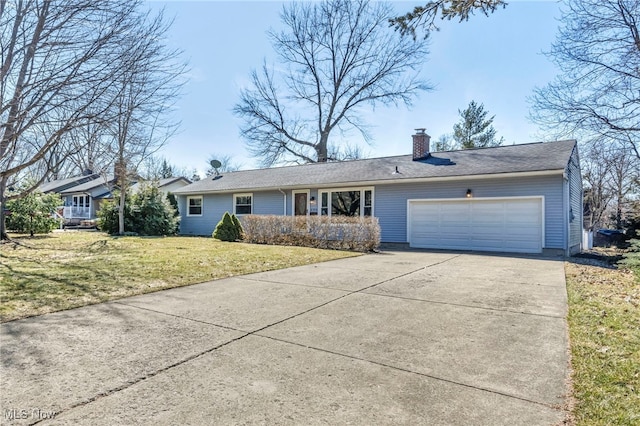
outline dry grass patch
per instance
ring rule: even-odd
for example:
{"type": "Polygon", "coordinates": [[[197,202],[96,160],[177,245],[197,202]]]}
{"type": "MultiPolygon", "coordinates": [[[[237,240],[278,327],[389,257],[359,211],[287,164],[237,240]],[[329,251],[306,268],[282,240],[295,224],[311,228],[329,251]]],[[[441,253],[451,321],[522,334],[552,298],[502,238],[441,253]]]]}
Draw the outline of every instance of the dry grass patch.
{"type": "Polygon", "coordinates": [[[238,275],[326,261],[357,255],[351,252],[322,250],[300,247],[288,247],[221,242],[210,238],[188,237],[111,237],[103,233],[89,232],[60,232],[38,237],[12,236],[19,244],[5,243],[0,245],[0,320],[4,322],[16,319],[115,299],[123,297],[238,275]]]}
{"type": "Polygon", "coordinates": [[[623,425],[640,424],[640,280],[636,272],[618,269],[606,263],[589,261],[590,264],[566,263],[567,288],[569,300],[569,323],[573,373],[572,378],[575,401],[574,413],[576,425],[623,425]]]}

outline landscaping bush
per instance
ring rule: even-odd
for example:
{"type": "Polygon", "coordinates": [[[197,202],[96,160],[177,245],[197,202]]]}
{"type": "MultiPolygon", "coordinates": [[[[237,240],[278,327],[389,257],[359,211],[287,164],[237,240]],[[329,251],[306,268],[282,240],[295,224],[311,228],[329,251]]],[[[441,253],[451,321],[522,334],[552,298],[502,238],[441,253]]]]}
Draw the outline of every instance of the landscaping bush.
{"type": "Polygon", "coordinates": [[[244,237],[243,233],[243,229],[241,223],[235,214],[232,214],[231,217],[234,227],[236,234],[236,239],[241,241],[244,237]]]}
{"type": "Polygon", "coordinates": [[[176,218],[180,215],[179,211],[178,202],[176,197],[173,193],[169,192],[168,192],[166,197],[168,202],[172,206],[173,210],[173,214],[176,218]]]}
{"type": "Polygon", "coordinates": [[[322,216],[269,216],[247,215],[242,218],[242,224],[244,232],[244,240],[249,243],[302,246],[327,249],[352,250],[365,252],[375,250],[380,245],[380,229],[377,218],[371,217],[364,218],[341,216],[332,217],[322,216]]]}
{"type": "Polygon", "coordinates": [[[56,194],[45,194],[33,192],[14,200],[7,202],[7,209],[12,213],[6,217],[6,223],[7,229],[18,232],[27,233],[31,235],[49,233],[58,226],[58,220],[52,217],[52,213],[62,204],[61,198],[56,194]]]}
{"type": "MultiPolygon", "coordinates": [[[[118,204],[113,200],[105,200],[101,202],[100,209],[97,213],[98,218],[97,225],[99,229],[109,234],[114,235],[119,233],[119,227],[118,204]]],[[[129,195],[127,195],[124,209],[125,231],[130,231],[134,228],[133,221],[133,217],[130,204],[131,200],[129,195]]],[[[117,197],[116,193],[113,197],[117,197]]]]}
{"type": "Polygon", "coordinates": [[[222,218],[218,223],[212,235],[213,237],[222,241],[226,241],[231,242],[241,239],[242,233],[242,228],[237,218],[235,215],[231,215],[226,211],[222,218]]]}
{"type": "Polygon", "coordinates": [[[177,233],[179,221],[175,215],[174,210],[165,196],[156,186],[150,185],[142,185],[140,189],[132,198],[132,204],[134,228],[131,230],[142,235],[173,235],[177,233]]]}
{"type": "MultiPolygon", "coordinates": [[[[179,218],[175,216],[173,208],[156,186],[142,185],[139,191],[132,195],[127,194],[125,200],[124,216],[125,222],[125,232],[130,233],[153,236],[172,235],[176,234],[178,230],[179,218]]],[[[98,225],[100,229],[110,234],[118,234],[119,228],[118,207],[116,202],[110,200],[103,203],[98,214],[98,225]]]]}

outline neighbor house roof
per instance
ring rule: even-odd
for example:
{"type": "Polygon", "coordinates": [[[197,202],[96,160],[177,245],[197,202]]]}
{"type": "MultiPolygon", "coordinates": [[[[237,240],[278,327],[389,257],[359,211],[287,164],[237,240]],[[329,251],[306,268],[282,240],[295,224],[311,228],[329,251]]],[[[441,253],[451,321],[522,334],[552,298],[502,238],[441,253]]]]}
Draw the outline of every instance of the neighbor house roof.
{"type": "MultiPolygon", "coordinates": [[[[191,182],[190,180],[184,177],[180,176],[181,177],[173,177],[160,179],[157,181],[147,181],[150,182],[157,182],[157,187],[161,189],[162,188],[180,180],[184,181],[186,184],[190,184],[191,182]]],[[[139,188],[143,181],[137,182],[131,186],[132,192],[138,192],[139,188]]]]}
{"type": "Polygon", "coordinates": [[[556,141],[558,142],[537,143],[431,153],[427,158],[415,161],[411,155],[386,157],[340,162],[319,163],[224,173],[219,176],[209,177],[176,190],[175,194],[188,194],[302,187],[325,187],[335,185],[358,183],[391,183],[405,180],[426,179],[458,178],[468,176],[544,172],[564,172],[576,144],[576,140],[556,141]]]}
{"type": "Polygon", "coordinates": [[[63,179],[59,179],[44,183],[38,188],[41,192],[45,193],[50,192],[59,192],[82,183],[95,179],[100,175],[93,174],[88,175],[76,176],[72,177],[63,179]]]}
{"type": "Polygon", "coordinates": [[[99,176],[93,180],[65,189],[59,193],[63,195],[77,193],[83,193],[88,192],[97,188],[101,186],[107,188],[107,183],[113,181],[112,175],[106,178],[99,176]]]}

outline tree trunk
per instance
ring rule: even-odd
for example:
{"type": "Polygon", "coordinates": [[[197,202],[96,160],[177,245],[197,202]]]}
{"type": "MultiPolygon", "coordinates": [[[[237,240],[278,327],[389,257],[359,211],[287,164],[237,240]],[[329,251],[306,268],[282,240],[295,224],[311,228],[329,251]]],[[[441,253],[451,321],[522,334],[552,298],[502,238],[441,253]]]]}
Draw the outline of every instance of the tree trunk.
{"type": "Polygon", "coordinates": [[[121,177],[118,181],[118,183],[120,186],[120,201],[118,204],[118,232],[120,235],[124,235],[124,203],[126,202],[127,194],[127,189],[125,179],[121,177]]]}
{"type": "Polygon", "coordinates": [[[321,134],[319,143],[316,146],[317,158],[317,162],[323,163],[328,161],[328,140],[329,132],[323,131],[321,134]]]}
{"type": "Polygon", "coordinates": [[[125,231],[124,214],[125,201],[126,195],[126,188],[122,187],[121,186],[120,194],[120,198],[118,207],[119,227],[119,235],[123,235],[125,231]]]}
{"type": "Polygon", "coordinates": [[[0,180],[0,241],[9,239],[8,235],[6,231],[6,225],[5,221],[6,219],[5,215],[6,201],[5,193],[6,189],[6,177],[1,177],[0,180]]]}
{"type": "Polygon", "coordinates": [[[127,188],[126,183],[126,168],[123,160],[116,163],[114,172],[115,176],[115,180],[116,184],[120,186],[120,194],[118,206],[119,232],[120,235],[123,235],[125,231],[125,219],[124,215],[125,211],[126,193],[127,188]]]}

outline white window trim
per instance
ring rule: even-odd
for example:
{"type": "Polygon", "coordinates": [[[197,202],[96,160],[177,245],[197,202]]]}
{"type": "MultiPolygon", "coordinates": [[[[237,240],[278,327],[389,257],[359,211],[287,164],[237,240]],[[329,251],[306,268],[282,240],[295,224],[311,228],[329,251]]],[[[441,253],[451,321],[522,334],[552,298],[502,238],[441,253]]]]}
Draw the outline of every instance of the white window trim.
{"type": "MultiPolygon", "coordinates": [[[[362,202],[364,202],[364,196],[365,191],[371,191],[371,217],[375,217],[375,190],[373,186],[367,186],[363,187],[356,187],[334,188],[318,189],[318,215],[322,215],[322,194],[327,193],[329,203],[331,199],[331,192],[361,191],[361,198],[362,202]]],[[[364,206],[362,203],[360,210],[360,217],[364,217],[364,206]]],[[[327,216],[330,217],[332,216],[331,212],[331,208],[330,203],[328,209],[327,216]]]]}
{"type": "Polygon", "coordinates": [[[310,190],[308,189],[306,190],[293,190],[292,193],[292,200],[291,204],[292,206],[291,211],[291,215],[295,217],[295,195],[301,193],[307,194],[306,215],[309,216],[310,214],[310,190]]]}
{"type": "Polygon", "coordinates": [[[193,217],[198,217],[203,215],[204,206],[203,197],[204,196],[187,196],[186,203],[186,216],[193,217]],[[199,199],[200,201],[200,205],[201,213],[199,214],[191,214],[190,211],[190,200],[193,199],[199,199]]]}
{"type": "Polygon", "coordinates": [[[85,196],[88,200],[88,206],[85,206],[83,202],[82,208],[87,207],[91,208],[92,206],[92,197],[88,194],[80,193],[82,194],[73,194],[71,197],[71,206],[74,207],[79,207],[79,204],[75,203],[74,202],[74,201],[79,200],[80,197],[83,197],[84,200],[85,196]]]}
{"type": "Polygon", "coordinates": [[[234,192],[232,201],[233,205],[233,213],[237,216],[241,216],[247,214],[245,213],[238,214],[236,211],[236,198],[239,197],[246,196],[250,196],[251,198],[251,205],[250,203],[251,209],[251,213],[248,214],[253,214],[254,212],[254,198],[253,193],[235,193],[234,192]]]}

